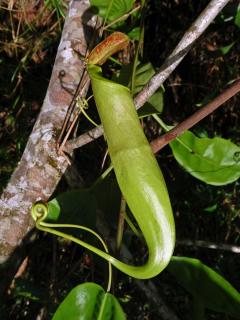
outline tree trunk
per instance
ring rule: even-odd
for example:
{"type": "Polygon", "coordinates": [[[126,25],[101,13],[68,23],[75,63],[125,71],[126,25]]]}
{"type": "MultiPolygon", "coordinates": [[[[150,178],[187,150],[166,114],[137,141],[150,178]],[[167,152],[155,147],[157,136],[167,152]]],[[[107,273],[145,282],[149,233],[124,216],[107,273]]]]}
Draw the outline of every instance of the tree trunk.
{"type": "MultiPolygon", "coordinates": [[[[21,159],[0,199],[0,269],[1,273],[0,278],[0,296],[5,291],[14,275],[19,264],[23,257],[24,244],[27,239],[33,226],[33,222],[30,215],[30,208],[37,200],[47,201],[54,191],[58,183],[67,167],[67,162],[65,158],[57,154],[56,143],[60,131],[69,105],[72,99],[72,94],[76,89],[84,69],[84,64],[74,50],[77,46],[79,52],[83,55],[86,53],[88,44],[91,40],[96,22],[96,19],[91,12],[89,8],[90,5],[88,0],[79,1],[73,0],[70,3],[55,61],[49,85],[42,108],[28,141],[21,159]],[[59,76],[61,71],[64,71],[64,78],[59,76]]],[[[87,90],[86,86],[84,94],[87,90]]]]}

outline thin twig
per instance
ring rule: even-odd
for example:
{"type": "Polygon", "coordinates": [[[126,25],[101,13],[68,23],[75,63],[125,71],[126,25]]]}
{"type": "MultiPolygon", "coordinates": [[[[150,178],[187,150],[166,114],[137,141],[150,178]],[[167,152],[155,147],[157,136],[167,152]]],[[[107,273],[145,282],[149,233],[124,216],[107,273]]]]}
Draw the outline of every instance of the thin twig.
{"type": "MultiPolygon", "coordinates": [[[[65,117],[62,129],[59,136],[57,140],[57,145],[58,153],[61,155],[64,148],[65,140],[64,138],[64,142],[61,142],[64,135],[65,134],[69,136],[73,128],[69,123],[72,113],[74,110],[76,106],[77,99],[78,97],[82,97],[86,92],[86,88],[88,88],[90,83],[90,81],[86,68],[84,68],[84,70],[80,79],[77,87],[74,93],[70,104],[65,117]]],[[[96,31],[95,31],[94,31],[93,36],[89,44],[86,49],[84,56],[85,57],[87,57],[92,48],[92,45],[95,43],[96,39],[96,31]]],[[[99,18],[97,18],[95,27],[97,26],[99,22],[99,18]]],[[[60,74],[60,80],[62,80],[61,77],[61,71],[60,74]]],[[[98,28],[94,28],[94,30],[95,30],[98,28]]],[[[63,76],[65,75],[64,73],[63,76]]]]}
{"type": "MultiPolygon", "coordinates": [[[[63,154],[62,149],[64,148],[64,144],[65,144],[68,138],[72,131],[73,127],[74,127],[77,120],[78,120],[79,114],[79,110],[75,115],[66,133],[60,146],[58,151],[59,155],[62,155],[63,154]]],[[[64,121],[64,127],[63,125],[64,130],[60,133],[65,132],[65,127],[67,123],[67,122],[64,121]]],[[[60,135],[61,137],[62,139],[62,135],[60,135]]],[[[70,109],[71,108],[67,109],[70,110],[70,109]]],[[[60,139],[59,141],[61,141],[60,139]]],[[[71,111],[72,113],[72,110],[71,111]]]]}
{"type": "Polygon", "coordinates": [[[167,133],[156,139],[151,142],[151,146],[154,153],[158,152],[160,150],[169,143],[178,137],[197,123],[207,116],[240,91],[240,80],[238,80],[228,88],[222,93],[209,103],[205,106],[200,109],[190,116],[167,133]]]}
{"type": "Polygon", "coordinates": [[[240,253],[240,246],[233,245],[227,244],[217,244],[213,242],[205,241],[201,240],[197,240],[193,241],[194,240],[183,239],[185,240],[177,240],[177,245],[186,246],[199,247],[211,249],[218,250],[228,251],[234,253],[240,253]]]}
{"type": "MultiPolygon", "coordinates": [[[[67,130],[68,130],[67,126],[69,125],[69,120],[76,105],[76,98],[80,95],[79,91],[82,90],[84,90],[85,86],[89,85],[89,84],[88,80],[83,86],[82,84],[86,77],[87,78],[88,76],[86,70],[84,70],[81,77],[76,90],[75,91],[72,99],[66,114],[62,128],[62,129],[59,136],[57,140],[57,147],[60,155],[64,145],[64,143],[61,143],[62,139],[66,131],[67,130]]],[[[60,79],[62,82],[62,76],[60,73],[60,79]]]]}
{"type": "Polygon", "coordinates": [[[80,136],[70,140],[66,142],[65,147],[64,145],[63,151],[70,154],[73,150],[83,146],[97,139],[102,136],[103,132],[103,128],[101,124],[99,127],[96,127],[81,135],[80,136]]]}
{"type": "Polygon", "coordinates": [[[126,201],[122,195],[121,199],[120,210],[118,217],[118,226],[117,230],[116,245],[116,249],[118,255],[120,250],[122,242],[124,230],[124,225],[125,219],[124,219],[126,211],[126,201]]]}
{"type": "Polygon", "coordinates": [[[118,18],[112,21],[112,22],[105,26],[101,28],[100,28],[102,32],[107,29],[111,26],[117,23],[127,19],[127,18],[135,12],[139,10],[141,7],[141,5],[139,5],[137,6],[125,14],[118,18]]]}
{"type": "MultiPolygon", "coordinates": [[[[185,33],[180,41],[168,58],[165,61],[162,66],[140,93],[135,97],[134,102],[137,110],[154,94],[154,93],[163,83],[175,69],[192,47],[194,43],[201,35],[215,18],[223,8],[230,0],[211,0],[207,6],[193,23],[189,29],[185,33]]],[[[85,133],[78,137],[67,142],[65,146],[64,151],[70,153],[75,149],[80,147],[98,138],[103,134],[103,130],[102,126],[88,131],[90,132],[85,133]]]]}

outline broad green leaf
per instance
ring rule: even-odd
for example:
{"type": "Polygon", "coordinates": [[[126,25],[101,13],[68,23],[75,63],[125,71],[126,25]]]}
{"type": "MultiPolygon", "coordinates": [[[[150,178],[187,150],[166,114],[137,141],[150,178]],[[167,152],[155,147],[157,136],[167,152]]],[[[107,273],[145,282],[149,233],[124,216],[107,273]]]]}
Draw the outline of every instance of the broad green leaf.
{"type": "Polygon", "coordinates": [[[105,18],[107,15],[107,21],[110,22],[122,16],[132,9],[134,4],[135,0],[90,0],[91,6],[97,7],[96,8],[98,9],[98,13],[101,17],[105,18]]]}
{"type": "Polygon", "coordinates": [[[52,320],[125,320],[126,317],[119,303],[115,297],[111,293],[106,293],[102,287],[94,283],[85,283],[79,285],[73,289],[71,291],[60,305],[54,315],[52,320]]]}
{"type": "MultiPolygon", "coordinates": [[[[161,87],[154,95],[150,97],[143,107],[138,110],[139,117],[144,117],[156,113],[161,113],[163,109],[163,92],[165,91],[161,87]]],[[[145,64],[138,64],[135,75],[135,86],[133,94],[134,97],[144,87],[155,73],[154,69],[151,63],[147,63],[145,64]]],[[[114,77],[112,80],[129,87],[132,74],[133,64],[128,64],[130,65],[123,66],[118,76],[114,77]]]]}
{"type": "Polygon", "coordinates": [[[48,210],[49,208],[48,219],[51,220],[56,221],[59,223],[85,225],[89,227],[95,226],[96,212],[97,206],[95,197],[92,192],[88,189],[78,189],[70,191],[58,195],[57,197],[48,202],[48,210]]]}
{"type": "Polygon", "coordinates": [[[139,64],[137,67],[135,77],[135,89],[133,93],[133,95],[135,95],[139,92],[141,91],[141,90],[147,83],[155,73],[154,69],[151,63],[149,62],[150,63],[143,64],[139,64]]]}
{"type": "MultiPolygon", "coordinates": [[[[134,96],[139,92],[141,91],[144,86],[145,86],[155,73],[155,71],[151,63],[148,63],[144,64],[139,64],[137,67],[135,77],[135,89],[133,93],[134,96]]],[[[161,113],[163,109],[163,89],[161,88],[152,96],[151,96],[145,105],[138,111],[138,115],[141,117],[147,116],[157,112],[157,113],[161,113]]]]}
{"type": "Polygon", "coordinates": [[[92,191],[95,196],[97,203],[99,209],[103,212],[105,217],[108,222],[117,224],[119,214],[121,197],[121,193],[114,175],[110,174],[107,174],[109,175],[103,179],[101,179],[92,187],[92,191]]]}
{"type": "Polygon", "coordinates": [[[52,198],[52,200],[48,202],[48,216],[47,216],[49,220],[53,221],[57,221],[59,219],[61,212],[61,208],[59,203],[55,197],[53,200],[52,198]]]}
{"type": "Polygon", "coordinates": [[[240,294],[228,281],[215,271],[204,264],[199,260],[186,257],[172,257],[167,269],[177,280],[181,286],[183,286],[189,293],[193,295],[195,302],[199,302],[204,307],[215,311],[224,313],[240,319],[240,294]]]}
{"type": "Polygon", "coordinates": [[[176,140],[170,143],[174,156],[178,163],[185,168],[187,172],[205,183],[213,185],[223,185],[228,184],[236,180],[240,177],[240,147],[239,147],[230,141],[222,138],[216,137],[211,139],[209,138],[197,138],[192,132],[188,131],[179,137],[181,143],[176,140]]]}
{"type": "Polygon", "coordinates": [[[98,180],[93,186],[88,189],[77,189],[60,194],[55,198],[48,202],[48,220],[60,223],[68,223],[82,225],[95,228],[96,214],[97,209],[99,209],[103,212],[105,217],[111,222],[115,221],[117,224],[121,198],[121,193],[115,178],[110,173],[104,178],[98,180]]]}
{"type": "Polygon", "coordinates": [[[164,100],[163,97],[163,92],[164,92],[162,88],[160,88],[154,95],[150,97],[146,103],[145,102],[144,106],[137,111],[138,115],[139,118],[143,118],[157,113],[159,114],[162,113],[164,100]]]}
{"type": "MultiPolygon", "coordinates": [[[[135,74],[135,87],[134,89],[133,96],[137,94],[147,83],[155,73],[154,69],[151,63],[147,63],[143,64],[138,63],[135,74]]],[[[129,65],[124,65],[121,69],[119,74],[116,76],[114,76],[112,80],[121,84],[125,86],[129,87],[130,85],[133,69],[133,64],[127,64],[129,65]]]]}

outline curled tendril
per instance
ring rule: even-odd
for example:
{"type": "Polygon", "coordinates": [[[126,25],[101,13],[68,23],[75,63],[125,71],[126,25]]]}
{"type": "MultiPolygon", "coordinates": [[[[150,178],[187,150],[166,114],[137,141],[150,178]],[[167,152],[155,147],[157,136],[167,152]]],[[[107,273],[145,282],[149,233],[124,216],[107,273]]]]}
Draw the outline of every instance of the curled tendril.
{"type": "Polygon", "coordinates": [[[88,100],[80,97],[77,98],[77,103],[81,113],[96,127],[99,127],[99,125],[91,119],[85,110],[86,109],[88,109],[88,100]]]}
{"type": "Polygon", "coordinates": [[[36,228],[42,231],[50,233],[64,238],[72,241],[104,257],[108,261],[109,271],[109,277],[107,289],[107,292],[109,292],[111,287],[112,275],[111,257],[109,254],[108,248],[103,239],[93,230],[87,227],[79,225],[69,224],[61,224],[46,222],[45,221],[49,213],[48,206],[46,203],[39,201],[32,206],[31,211],[31,215],[36,224],[36,228]],[[97,248],[71,235],[65,233],[60,231],[53,228],[74,228],[86,231],[90,233],[96,237],[100,242],[104,248],[105,252],[104,252],[97,248]]]}
{"type": "Polygon", "coordinates": [[[47,217],[48,213],[48,208],[47,204],[43,203],[44,202],[39,201],[32,206],[31,211],[31,215],[33,219],[36,223],[40,223],[44,221],[47,217]]]}

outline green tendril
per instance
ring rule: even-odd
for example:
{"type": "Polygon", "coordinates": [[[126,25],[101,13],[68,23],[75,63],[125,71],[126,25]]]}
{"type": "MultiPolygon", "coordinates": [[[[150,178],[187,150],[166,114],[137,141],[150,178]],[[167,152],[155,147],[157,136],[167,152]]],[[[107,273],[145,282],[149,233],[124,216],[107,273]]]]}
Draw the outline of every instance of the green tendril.
{"type": "Polygon", "coordinates": [[[77,100],[77,103],[81,113],[96,127],[100,127],[99,126],[95,121],[91,119],[85,110],[86,109],[88,108],[88,100],[84,99],[79,97],[77,100]]]}
{"type": "Polygon", "coordinates": [[[48,212],[48,208],[46,204],[42,202],[38,202],[34,204],[31,209],[31,215],[33,219],[36,223],[36,224],[42,222],[40,221],[44,221],[47,217],[48,212]]]}
{"type": "MultiPolygon", "coordinates": [[[[106,244],[102,238],[93,230],[87,227],[78,225],[70,224],[59,224],[47,222],[43,221],[48,217],[48,205],[42,202],[36,202],[31,209],[31,213],[32,217],[36,224],[36,228],[42,231],[50,233],[64,238],[74,242],[96,253],[101,252],[104,254],[101,250],[73,236],[58,230],[53,229],[56,228],[73,228],[83,230],[88,232],[95,236],[101,243],[107,255],[109,253],[108,248],[106,244]]],[[[109,276],[107,288],[107,292],[109,292],[111,288],[112,276],[112,268],[110,259],[107,259],[109,268],[109,276]]]]}

